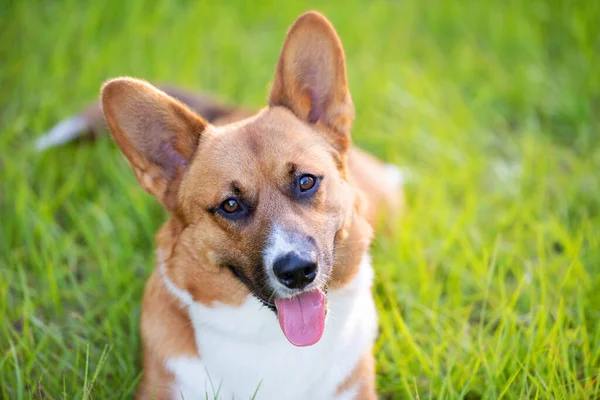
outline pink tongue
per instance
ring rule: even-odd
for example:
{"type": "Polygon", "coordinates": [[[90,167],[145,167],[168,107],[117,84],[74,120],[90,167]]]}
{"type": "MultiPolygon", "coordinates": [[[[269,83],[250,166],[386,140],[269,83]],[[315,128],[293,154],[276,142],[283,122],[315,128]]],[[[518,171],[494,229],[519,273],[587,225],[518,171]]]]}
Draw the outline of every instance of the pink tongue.
{"type": "Polygon", "coordinates": [[[309,346],[314,344],[319,341],[324,331],[325,319],[325,295],[319,290],[313,290],[315,291],[305,292],[291,298],[285,299],[276,299],[275,304],[277,309],[280,326],[287,339],[293,344],[297,346],[309,346]]]}

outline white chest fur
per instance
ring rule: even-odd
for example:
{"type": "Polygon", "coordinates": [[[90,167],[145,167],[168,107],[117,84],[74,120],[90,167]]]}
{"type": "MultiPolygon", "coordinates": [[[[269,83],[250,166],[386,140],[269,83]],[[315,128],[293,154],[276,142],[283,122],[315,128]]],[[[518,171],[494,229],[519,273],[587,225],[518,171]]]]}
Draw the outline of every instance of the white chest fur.
{"type": "Polygon", "coordinates": [[[328,294],[328,311],[325,331],[319,343],[309,347],[299,348],[289,343],[281,331],[276,316],[252,296],[239,308],[222,305],[208,307],[192,301],[188,293],[179,289],[163,275],[167,288],[187,306],[194,329],[200,357],[178,357],[168,360],[167,367],[175,376],[176,382],[173,392],[173,399],[255,399],[259,400],[284,399],[338,400],[355,399],[354,389],[337,395],[337,388],[349,375],[360,358],[371,346],[376,336],[377,320],[371,289],[373,274],[368,255],[362,262],[358,273],[349,284],[328,294]]]}

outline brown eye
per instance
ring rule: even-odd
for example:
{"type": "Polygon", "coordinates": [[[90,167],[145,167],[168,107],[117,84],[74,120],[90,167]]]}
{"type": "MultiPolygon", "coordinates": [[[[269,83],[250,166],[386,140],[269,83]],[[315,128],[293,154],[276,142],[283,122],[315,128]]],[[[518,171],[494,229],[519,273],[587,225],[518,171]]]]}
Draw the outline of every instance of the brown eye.
{"type": "Polygon", "coordinates": [[[299,182],[299,186],[302,192],[307,191],[311,189],[315,186],[316,180],[315,176],[309,175],[304,175],[300,177],[299,182]]]}
{"type": "Polygon", "coordinates": [[[227,213],[235,213],[240,210],[240,205],[238,201],[234,199],[231,198],[226,200],[222,203],[221,208],[227,213]]]}
{"type": "Polygon", "coordinates": [[[246,219],[249,215],[249,209],[247,205],[241,200],[235,197],[230,197],[221,203],[214,211],[216,213],[225,218],[236,221],[246,219]]]}

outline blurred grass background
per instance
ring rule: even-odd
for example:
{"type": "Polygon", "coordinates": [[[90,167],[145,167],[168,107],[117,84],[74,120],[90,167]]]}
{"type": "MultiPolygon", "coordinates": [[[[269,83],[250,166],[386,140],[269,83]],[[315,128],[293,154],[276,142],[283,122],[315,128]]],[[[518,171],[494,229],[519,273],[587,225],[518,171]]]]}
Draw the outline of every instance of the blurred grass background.
{"type": "Polygon", "coordinates": [[[408,210],[393,236],[379,236],[375,243],[376,296],[380,312],[381,333],[375,350],[378,362],[378,388],[383,398],[542,398],[569,399],[600,398],[600,34],[600,2],[590,1],[488,1],[470,2],[425,0],[286,3],[277,2],[129,1],[82,2],[77,0],[37,1],[2,1],[0,16],[0,398],[129,398],[140,376],[138,324],[142,288],[153,264],[153,234],[165,217],[158,204],[139,189],[122,156],[107,137],[92,144],[68,146],[39,155],[32,151],[32,142],[56,122],[76,112],[96,96],[104,79],[128,74],[156,82],[167,82],[218,95],[221,99],[254,107],[265,105],[270,81],[287,26],[303,11],[317,8],[335,24],[346,49],[350,84],[357,111],[354,137],[357,144],[386,160],[411,168],[414,178],[407,187],[408,210]]]}

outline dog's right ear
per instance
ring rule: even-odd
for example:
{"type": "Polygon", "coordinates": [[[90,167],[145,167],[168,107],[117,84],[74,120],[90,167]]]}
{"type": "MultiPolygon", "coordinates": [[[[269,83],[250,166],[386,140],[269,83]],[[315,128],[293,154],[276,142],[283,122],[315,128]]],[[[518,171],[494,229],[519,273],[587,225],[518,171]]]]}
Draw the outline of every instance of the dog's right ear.
{"type": "Polygon", "coordinates": [[[104,115],[111,134],[130,163],[142,188],[154,196],[169,210],[175,209],[177,192],[180,180],[197,147],[201,135],[207,125],[206,121],[191,111],[184,105],[146,82],[131,78],[116,78],[105,83],[101,92],[101,102],[104,115]]]}

